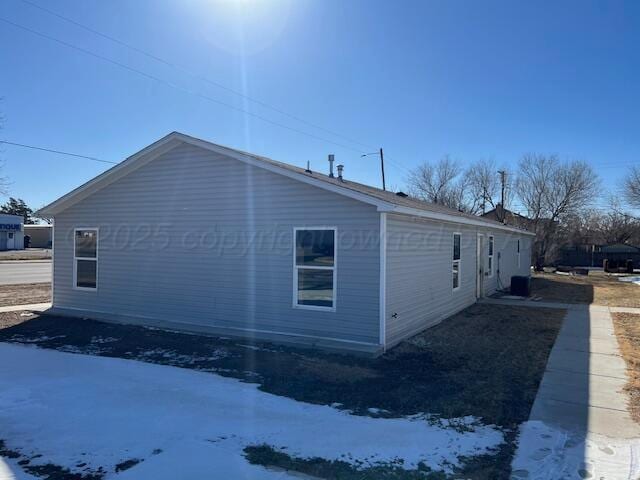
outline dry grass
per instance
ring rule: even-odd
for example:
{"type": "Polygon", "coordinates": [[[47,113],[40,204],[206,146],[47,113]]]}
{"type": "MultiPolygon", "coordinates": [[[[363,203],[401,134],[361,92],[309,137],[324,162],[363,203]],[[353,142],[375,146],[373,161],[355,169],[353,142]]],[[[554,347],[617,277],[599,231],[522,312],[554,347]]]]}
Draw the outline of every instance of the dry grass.
{"type": "Polygon", "coordinates": [[[0,252],[0,261],[35,260],[52,259],[51,249],[46,249],[34,248],[32,249],[18,250],[14,250],[4,251],[0,252]]]}
{"type": "Polygon", "coordinates": [[[7,306],[51,302],[51,287],[50,283],[38,283],[34,284],[0,285],[0,306],[7,306]]]}
{"type": "Polygon", "coordinates": [[[614,313],[613,315],[615,332],[619,343],[622,355],[625,360],[627,367],[629,379],[625,388],[629,398],[629,406],[632,417],[636,422],[640,423],[640,315],[636,314],[622,313],[614,313]]]}
{"type": "Polygon", "coordinates": [[[536,273],[532,278],[532,294],[541,297],[545,301],[577,304],[581,303],[607,306],[634,307],[640,308],[640,286],[619,281],[617,277],[612,276],[599,272],[591,272],[588,276],[572,275],[561,275],[553,273],[536,273]]]}
{"type": "MultiPolygon", "coordinates": [[[[476,304],[405,342],[378,358],[333,354],[274,345],[171,332],[128,325],[109,324],[90,320],[56,317],[40,313],[25,315],[18,312],[0,313],[0,341],[20,343],[87,354],[131,359],[211,372],[259,384],[260,390],[306,402],[325,405],[336,403],[353,414],[398,417],[425,412],[447,419],[473,415],[485,423],[503,427],[506,439],[497,452],[464,459],[464,468],[453,477],[477,480],[506,480],[510,478],[510,465],[516,446],[515,440],[518,425],[527,419],[547,362],[565,313],[563,309],[555,309],[476,304]],[[102,338],[110,338],[109,343],[99,342],[102,338]]],[[[395,464],[364,472],[351,470],[339,462],[326,463],[276,456],[267,448],[254,452],[253,462],[261,464],[289,468],[311,474],[321,472],[327,479],[439,479],[445,476],[423,471],[408,471],[395,464]]]]}

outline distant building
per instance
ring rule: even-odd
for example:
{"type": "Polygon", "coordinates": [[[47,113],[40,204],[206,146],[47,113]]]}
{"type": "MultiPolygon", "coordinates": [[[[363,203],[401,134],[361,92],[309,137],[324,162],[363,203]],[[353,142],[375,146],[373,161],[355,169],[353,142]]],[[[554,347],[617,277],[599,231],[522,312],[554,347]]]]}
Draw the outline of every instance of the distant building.
{"type": "Polygon", "coordinates": [[[51,248],[52,242],[52,225],[24,225],[24,232],[25,240],[28,236],[28,245],[26,242],[24,247],[33,248],[51,248]]]}
{"type": "Polygon", "coordinates": [[[24,248],[23,229],[23,217],[19,215],[0,214],[0,251],[22,249],[24,248]]]}
{"type": "Polygon", "coordinates": [[[532,231],[534,230],[534,221],[528,217],[524,216],[505,208],[501,204],[497,204],[495,208],[483,214],[482,217],[488,219],[500,222],[505,224],[532,231]]]}

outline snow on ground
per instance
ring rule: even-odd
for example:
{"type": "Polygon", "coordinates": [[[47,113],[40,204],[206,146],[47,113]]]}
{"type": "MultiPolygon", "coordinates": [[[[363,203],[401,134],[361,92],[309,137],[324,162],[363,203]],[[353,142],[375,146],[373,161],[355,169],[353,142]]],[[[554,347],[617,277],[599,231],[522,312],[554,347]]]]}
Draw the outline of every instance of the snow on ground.
{"type": "Polygon", "coordinates": [[[618,280],[624,282],[629,282],[638,285],[640,285],[640,276],[627,276],[623,277],[618,277],[618,280]]]}
{"type": "Polygon", "coordinates": [[[513,479],[550,479],[583,480],[587,478],[598,479],[635,480],[640,478],[640,439],[612,439],[605,436],[589,433],[585,439],[585,434],[576,434],[553,428],[540,421],[529,421],[522,424],[520,430],[519,447],[512,463],[513,479]]]}
{"type": "MultiPolygon", "coordinates": [[[[0,439],[5,440],[7,449],[19,451],[25,458],[40,454],[31,464],[51,463],[66,467],[75,472],[95,471],[102,466],[108,473],[107,478],[199,479],[211,477],[213,471],[220,478],[280,479],[288,475],[248,464],[243,455],[244,446],[267,443],[294,456],[333,459],[372,464],[403,459],[406,468],[413,468],[421,461],[437,470],[450,471],[450,465],[458,464],[457,456],[487,453],[502,442],[503,434],[490,426],[479,426],[465,433],[417,418],[387,419],[355,416],[328,406],[312,405],[258,391],[255,385],[206,373],[128,360],[88,356],[0,343],[0,439]],[[144,460],[127,471],[115,473],[115,465],[133,458],[144,460]]],[[[3,468],[17,469],[13,460],[6,460],[3,468]]],[[[16,474],[16,479],[29,478],[16,474]]]]}

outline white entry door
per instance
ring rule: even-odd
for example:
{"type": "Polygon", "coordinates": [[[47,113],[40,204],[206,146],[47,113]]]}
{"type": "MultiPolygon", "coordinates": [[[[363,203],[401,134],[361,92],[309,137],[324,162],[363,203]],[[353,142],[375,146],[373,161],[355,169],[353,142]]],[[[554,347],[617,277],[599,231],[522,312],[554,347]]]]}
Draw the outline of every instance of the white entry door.
{"type": "Polygon", "coordinates": [[[15,249],[15,234],[12,232],[8,232],[7,241],[7,249],[10,250],[15,249]]]}
{"type": "Polygon", "coordinates": [[[476,298],[480,298],[483,296],[484,288],[484,272],[485,268],[484,243],[484,237],[482,234],[478,234],[477,237],[476,265],[476,298]]]}

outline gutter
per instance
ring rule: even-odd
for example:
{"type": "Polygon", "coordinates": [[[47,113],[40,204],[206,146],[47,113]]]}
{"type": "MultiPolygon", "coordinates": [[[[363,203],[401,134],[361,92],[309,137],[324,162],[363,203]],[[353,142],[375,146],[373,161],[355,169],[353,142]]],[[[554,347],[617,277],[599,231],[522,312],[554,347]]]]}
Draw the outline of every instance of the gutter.
{"type": "Polygon", "coordinates": [[[535,237],[535,233],[509,226],[497,223],[492,223],[478,219],[478,220],[472,218],[446,214],[438,212],[433,212],[395,205],[390,208],[382,206],[378,207],[378,211],[418,217],[458,224],[469,225],[478,227],[489,228],[535,237]]]}

